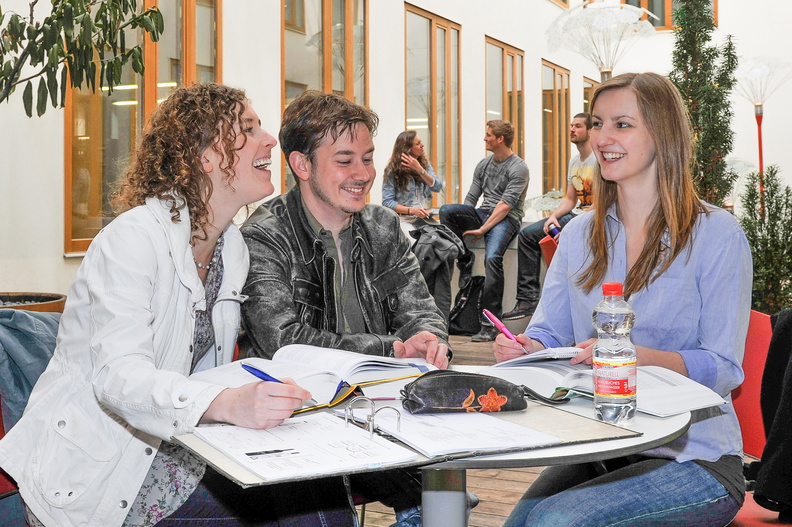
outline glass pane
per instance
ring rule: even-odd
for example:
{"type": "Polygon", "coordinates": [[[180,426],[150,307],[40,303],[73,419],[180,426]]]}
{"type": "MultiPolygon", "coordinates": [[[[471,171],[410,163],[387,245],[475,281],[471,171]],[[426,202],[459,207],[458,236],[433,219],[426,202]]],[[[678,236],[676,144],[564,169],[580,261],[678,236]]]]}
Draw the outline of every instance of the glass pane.
{"type": "Polygon", "coordinates": [[[503,49],[487,42],[486,63],[486,98],[487,102],[486,113],[486,120],[503,119],[503,49]]]}
{"type": "Polygon", "coordinates": [[[75,89],[72,93],[71,120],[72,150],[71,177],[71,240],[90,239],[114,217],[110,201],[133,150],[137,132],[142,125],[142,83],[129,64],[124,70],[121,83],[115,87],[112,95],[108,96],[106,89],[100,93],[93,93],[87,88],[83,90],[75,89]]]}
{"type": "Polygon", "coordinates": [[[668,0],[649,0],[647,5],[647,9],[651,12],[658,17],[659,20],[654,19],[651,17],[648,18],[655,27],[664,27],[668,25],[665,15],[665,5],[668,0]]]}
{"type": "MultiPolygon", "coordinates": [[[[283,54],[284,72],[284,90],[286,106],[303,91],[310,89],[323,90],[323,37],[322,14],[322,0],[306,0],[300,2],[304,19],[304,31],[296,30],[287,26],[284,35],[284,50],[283,54]]],[[[287,162],[285,164],[285,188],[290,188],[296,183],[287,162]]]]}
{"type": "Polygon", "coordinates": [[[428,146],[432,144],[432,130],[429,125],[432,106],[431,96],[430,47],[430,19],[408,12],[407,17],[406,87],[407,97],[406,128],[416,130],[428,146]]]}
{"type": "Polygon", "coordinates": [[[366,81],[365,60],[366,55],[365,42],[365,0],[355,0],[354,23],[354,66],[354,101],[361,105],[366,105],[365,96],[366,81]]]}
{"type": "Polygon", "coordinates": [[[345,10],[345,0],[333,0],[332,15],[332,91],[339,95],[345,95],[345,10]]]}
{"type": "Polygon", "coordinates": [[[437,42],[436,62],[437,66],[436,76],[437,80],[437,89],[438,97],[435,127],[436,147],[436,152],[430,152],[430,154],[436,161],[435,167],[437,174],[443,178],[447,171],[447,155],[446,112],[449,104],[448,91],[448,84],[446,74],[446,62],[447,58],[446,47],[446,30],[438,27],[436,36],[437,42]]]}
{"type": "MultiPolygon", "coordinates": [[[[460,191],[461,181],[459,170],[460,163],[459,156],[459,73],[458,69],[459,59],[459,31],[455,29],[451,29],[451,52],[449,58],[451,61],[451,78],[449,79],[450,89],[450,106],[451,118],[449,147],[451,151],[450,162],[450,179],[447,172],[445,175],[449,188],[446,193],[451,202],[456,203],[461,201],[460,191]]],[[[440,201],[444,204],[445,200],[441,197],[440,201]]]]}
{"type": "Polygon", "coordinates": [[[506,99],[504,107],[504,119],[510,122],[514,125],[513,106],[514,102],[513,95],[513,73],[514,55],[506,53],[506,73],[505,77],[506,83],[506,99]]]}
{"type": "Polygon", "coordinates": [[[515,128],[518,132],[517,151],[518,155],[524,159],[525,155],[524,141],[525,141],[524,135],[525,126],[524,122],[523,91],[523,57],[518,55],[515,62],[515,74],[516,96],[516,111],[515,128]]]}
{"type": "Polygon", "coordinates": [[[590,114],[590,103],[595,87],[593,83],[585,79],[584,78],[583,87],[583,111],[590,114]]]}
{"type": "MultiPolygon", "coordinates": [[[[160,0],[158,6],[163,15],[165,27],[159,41],[157,50],[158,56],[158,69],[157,73],[158,81],[157,101],[163,100],[179,86],[183,85],[182,62],[183,58],[182,41],[183,24],[182,19],[182,0],[160,0]]],[[[131,31],[126,33],[130,35],[131,31]]]]}
{"type": "Polygon", "coordinates": [[[287,28],[284,37],[284,59],[285,83],[284,90],[287,104],[303,91],[310,89],[323,90],[322,81],[323,76],[322,45],[323,34],[322,27],[322,0],[305,0],[304,4],[305,24],[305,32],[300,32],[287,28]]]}
{"type": "Polygon", "coordinates": [[[196,7],[196,50],[197,82],[212,82],[216,81],[216,25],[215,0],[198,0],[196,7]]]}
{"type": "Polygon", "coordinates": [[[553,69],[543,64],[542,71],[542,120],[543,188],[543,192],[547,192],[554,187],[554,176],[555,160],[553,148],[554,128],[554,113],[555,109],[554,98],[554,73],[553,69]]]}

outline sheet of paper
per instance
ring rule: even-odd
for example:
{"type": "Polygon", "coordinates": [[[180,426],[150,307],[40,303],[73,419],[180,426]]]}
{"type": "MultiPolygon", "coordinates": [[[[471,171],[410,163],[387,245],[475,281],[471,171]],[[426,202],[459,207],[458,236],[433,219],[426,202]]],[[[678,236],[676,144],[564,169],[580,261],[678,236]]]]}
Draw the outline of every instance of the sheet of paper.
{"type": "MultiPolygon", "coordinates": [[[[558,444],[562,443],[560,438],[484,414],[471,412],[413,415],[406,411],[401,411],[400,424],[396,424],[398,419],[395,411],[386,410],[377,412],[374,420],[377,428],[409,445],[429,457],[464,452],[472,453],[516,450],[558,444]]],[[[355,408],[355,419],[362,420],[368,415],[368,410],[355,408]]],[[[336,410],[337,415],[344,416],[344,410],[336,410]]]]}
{"type": "Polygon", "coordinates": [[[371,438],[369,433],[354,425],[346,426],[343,420],[327,413],[320,412],[291,418],[276,427],[265,430],[256,430],[227,425],[198,426],[193,433],[238,463],[265,480],[274,481],[292,478],[297,476],[345,473],[356,468],[370,468],[410,461],[419,457],[414,452],[376,435],[371,438]]]}

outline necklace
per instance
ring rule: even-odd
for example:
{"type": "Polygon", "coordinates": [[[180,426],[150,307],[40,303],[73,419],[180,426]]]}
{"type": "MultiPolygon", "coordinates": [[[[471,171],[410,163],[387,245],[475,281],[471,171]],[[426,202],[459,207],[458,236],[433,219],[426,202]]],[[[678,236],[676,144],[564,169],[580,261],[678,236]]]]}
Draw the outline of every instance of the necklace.
{"type": "Polygon", "coordinates": [[[215,264],[215,260],[213,258],[208,264],[204,265],[202,264],[194,257],[193,259],[195,264],[197,268],[207,270],[207,271],[213,268],[215,264]]]}

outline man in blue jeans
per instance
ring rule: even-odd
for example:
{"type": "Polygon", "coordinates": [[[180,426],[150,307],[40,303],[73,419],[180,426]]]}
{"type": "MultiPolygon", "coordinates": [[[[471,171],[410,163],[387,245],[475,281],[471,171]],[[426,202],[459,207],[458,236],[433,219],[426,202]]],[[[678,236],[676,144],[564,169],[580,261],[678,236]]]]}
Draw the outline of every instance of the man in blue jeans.
{"type": "MultiPolygon", "coordinates": [[[[493,120],[486,123],[485,146],[493,154],[479,162],[474,172],[473,181],[463,204],[444,205],[440,210],[440,221],[447,226],[464,241],[466,236],[470,236],[474,242],[484,236],[486,242],[485,257],[485,280],[481,307],[489,310],[497,316],[501,316],[504,281],[503,257],[507,248],[518,232],[522,221],[524,201],[529,179],[529,171],[524,161],[511,150],[515,130],[508,121],[493,120]],[[481,208],[475,208],[481,196],[483,200],[481,208]]],[[[458,259],[457,265],[460,270],[459,287],[463,288],[471,279],[474,256],[465,243],[465,251],[458,259]]],[[[498,332],[487,318],[480,314],[481,329],[471,340],[481,342],[494,340],[498,332]]]]}
{"type": "Polygon", "coordinates": [[[559,229],[576,216],[590,209],[592,205],[592,184],[597,162],[589,140],[589,132],[592,126],[590,114],[580,113],[575,115],[570,126],[570,139],[577,149],[579,153],[570,160],[568,169],[567,188],[563,198],[553,213],[548,217],[523,228],[518,236],[518,274],[516,304],[512,310],[503,314],[503,320],[512,320],[532,316],[539,302],[540,292],[541,249],[539,243],[549,232],[550,226],[554,225],[559,229]]]}

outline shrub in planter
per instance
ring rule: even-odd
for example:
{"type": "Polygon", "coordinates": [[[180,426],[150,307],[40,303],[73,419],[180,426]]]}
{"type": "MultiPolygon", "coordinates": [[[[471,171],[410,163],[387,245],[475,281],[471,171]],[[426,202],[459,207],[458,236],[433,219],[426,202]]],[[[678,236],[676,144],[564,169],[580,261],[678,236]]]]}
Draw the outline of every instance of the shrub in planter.
{"type": "Polygon", "coordinates": [[[760,172],[753,172],[748,175],[745,192],[741,196],[742,209],[739,220],[747,238],[752,252],[754,271],[752,303],[755,310],[770,314],[792,306],[792,188],[780,184],[777,166],[769,166],[764,172],[764,211],[761,206],[759,180],[760,172]]]}

